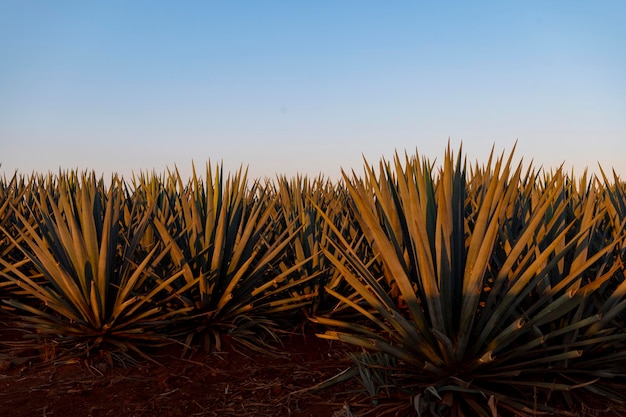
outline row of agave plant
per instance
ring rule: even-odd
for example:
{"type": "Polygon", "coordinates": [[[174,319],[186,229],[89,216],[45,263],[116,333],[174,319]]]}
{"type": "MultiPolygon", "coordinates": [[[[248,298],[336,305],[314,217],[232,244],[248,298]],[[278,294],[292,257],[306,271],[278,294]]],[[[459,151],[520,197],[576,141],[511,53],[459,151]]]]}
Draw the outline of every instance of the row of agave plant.
{"type": "Polygon", "coordinates": [[[577,180],[560,169],[550,173],[513,163],[513,155],[491,156],[486,164],[469,165],[448,148],[440,167],[416,154],[381,160],[378,167],[365,164],[364,174],[346,173],[340,182],[302,177],[249,182],[244,169],[225,177],[220,165],[184,182],[177,170],[161,175],[139,174],[129,183],[114,176],[109,183],[91,173],[63,172],[57,175],[18,176],[0,181],[0,319],[22,330],[34,346],[54,345],[63,355],[91,354],[95,349],[117,358],[132,353],[149,356],[145,348],[175,339],[187,347],[199,343],[218,350],[225,333],[260,351],[259,333],[276,337],[277,321],[290,310],[328,330],[318,336],[364,348],[362,353],[353,355],[355,366],[348,375],[359,376],[371,395],[408,398],[395,412],[455,416],[533,415],[555,412],[555,404],[570,406],[590,395],[619,403],[626,393],[626,267],[626,188],[617,176],[577,180]]]}

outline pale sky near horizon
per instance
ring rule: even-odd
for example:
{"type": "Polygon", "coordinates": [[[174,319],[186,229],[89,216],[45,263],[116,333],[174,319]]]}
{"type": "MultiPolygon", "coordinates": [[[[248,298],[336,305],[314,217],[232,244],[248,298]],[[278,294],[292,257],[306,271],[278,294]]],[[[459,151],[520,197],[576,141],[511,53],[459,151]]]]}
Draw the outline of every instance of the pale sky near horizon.
{"type": "Polygon", "coordinates": [[[128,178],[132,172],[178,166],[184,176],[190,173],[192,159],[200,169],[208,159],[232,171],[243,163],[255,178],[302,174],[339,178],[341,168],[362,170],[362,154],[373,164],[397,150],[440,159],[449,140],[456,150],[461,142],[469,161],[485,162],[493,145],[498,153],[510,151],[517,139],[517,156],[548,168],[563,166],[580,174],[585,167],[596,173],[598,163],[606,170],[614,169],[624,180],[626,171],[626,1],[467,1],[445,2],[407,1],[64,1],[0,0],[0,174],[58,171],[62,169],[88,169],[106,175],[116,171],[128,178]]]}

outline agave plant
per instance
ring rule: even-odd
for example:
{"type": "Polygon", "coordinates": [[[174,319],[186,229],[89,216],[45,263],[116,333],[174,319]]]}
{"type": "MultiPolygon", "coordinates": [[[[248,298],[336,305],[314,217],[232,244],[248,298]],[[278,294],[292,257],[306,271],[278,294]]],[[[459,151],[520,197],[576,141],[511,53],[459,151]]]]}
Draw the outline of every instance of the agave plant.
{"type": "Polygon", "coordinates": [[[278,236],[274,235],[275,206],[267,197],[263,188],[256,183],[248,190],[246,171],[242,169],[225,179],[222,167],[217,167],[214,175],[209,162],[204,180],[197,175],[194,167],[191,182],[185,186],[177,170],[168,187],[177,187],[177,192],[168,192],[175,200],[166,202],[170,210],[155,219],[154,226],[163,242],[171,247],[171,267],[173,271],[180,271],[181,279],[171,283],[170,290],[179,294],[177,301],[190,310],[188,322],[179,324],[183,332],[187,334],[186,345],[190,344],[195,335],[202,335],[206,349],[220,348],[222,334],[229,333],[239,336],[239,341],[255,347],[248,339],[255,336],[253,328],[264,329],[274,335],[268,315],[300,307],[307,303],[310,296],[283,295],[287,278],[299,265],[280,273],[272,262],[280,258],[295,235],[290,226],[278,236]]]}
{"type": "MultiPolygon", "coordinates": [[[[154,172],[141,172],[137,175],[133,174],[131,179],[132,191],[127,190],[127,199],[136,200],[133,206],[137,209],[135,213],[126,212],[125,216],[127,219],[134,216],[141,220],[144,211],[150,211],[154,213],[154,217],[161,219],[166,218],[170,214],[173,209],[169,204],[176,201],[178,190],[177,186],[178,182],[176,175],[168,170],[167,173],[161,174],[154,172]]],[[[141,245],[144,249],[149,251],[155,246],[163,243],[158,233],[154,227],[148,227],[142,235],[141,245]]]]}
{"type": "MultiPolygon", "coordinates": [[[[16,211],[21,214],[33,228],[37,228],[37,223],[30,208],[41,198],[41,191],[46,183],[44,177],[34,175],[29,178],[15,173],[8,183],[4,177],[0,182],[0,229],[0,259],[11,264],[14,268],[18,268],[34,280],[41,280],[42,276],[37,271],[27,257],[17,248],[16,241],[21,243],[22,239],[17,231],[17,227],[14,220],[16,211]]],[[[25,297],[29,296],[20,287],[0,275],[0,298],[7,299],[14,295],[25,297]]],[[[0,304],[0,310],[13,310],[10,306],[0,304]]],[[[3,272],[9,272],[5,267],[3,272]]]]}
{"type": "Polygon", "coordinates": [[[278,177],[278,188],[276,201],[278,218],[273,220],[274,225],[278,225],[280,231],[292,227],[297,230],[297,234],[278,263],[281,273],[292,269],[289,290],[294,297],[311,297],[311,302],[300,309],[307,318],[319,314],[335,313],[345,306],[326,292],[325,288],[329,288],[334,292],[344,293],[345,284],[339,272],[324,254],[322,249],[323,241],[331,236],[330,229],[321,212],[329,219],[346,239],[353,243],[357,252],[363,249],[363,237],[354,221],[354,218],[344,205],[346,198],[345,191],[341,184],[335,185],[321,177],[311,181],[306,177],[299,176],[290,180],[285,177],[278,177]],[[293,265],[300,265],[295,270],[293,265]]]}
{"type": "Polygon", "coordinates": [[[123,221],[124,205],[133,203],[123,199],[122,183],[115,177],[107,190],[102,179],[98,180],[92,175],[59,175],[56,184],[42,201],[36,202],[36,226],[15,209],[14,217],[18,238],[11,237],[3,226],[3,231],[26,256],[44,278],[42,282],[23,272],[18,264],[2,259],[2,276],[22,289],[30,298],[25,300],[19,296],[4,302],[23,313],[24,326],[36,332],[37,339],[52,340],[62,348],[79,348],[82,354],[107,345],[112,348],[114,354],[125,353],[130,350],[141,353],[140,346],[165,341],[159,329],[172,316],[182,312],[165,309],[154,301],[156,296],[177,279],[177,275],[165,277],[157,285],[150,277],[149,266],[155,257],[162,256],[157,247],[140,259],[136,259],[138,244],[142,234],[149,224],[151,215],[147,210],[141,221],[130,225],[123,221]]]}
{"type": "MultiPolygon", "coordinates": [[[[15,174],[7,183],[6,178],[0,179],[0,225],[6,230],[10,232],[13,237],[19,239],[15,231],[13,211],[16,211],[26,217],[30,217],[29,209],[40,197],[38,192],[42,181],[41,177],[34,176],[27,178],[22,175],[15,174]]],[[[23,257],[20,251],[16,249],[15,244],[8,236],[4,235],[0,237],[0,258],[7,260],[16,260],[23,257]]],[[[34,220],[30,219],[30,223],[34,225],[34,220]]]]}
{"type": "Polygon", "coordinates": [[[598,309],[604,321],[615,320],[614,324],[623,330],[626,329],[626,317],[625,310],[619,307],[626,305],[626,266],[626,239],[624,231],[626,228],[626,184],[613,172],[613,182],[610,181],[602,169],[604,197],[606,201],[608,223],[607,227],[608,239],[619,242],[619,258],[622,266],[616,275],[616,279],[611,284],[597,299],[598,309]]]}
{"type": "MultiPolygon", "coordinates": [[[[12,212],[17,201],[21,200],[26,190],[23,177],[19,179],[16,174],[8,184],[6,178],[0,179],[0,227],[6,230],[11,229],[12,225],[12,212]]],[[[20,257],[17,253],[15,245],[9,237],[4,234],[0,236],[0,259],[5,259],[15,261],[20,257]]],[[[0,280],[0,289],[8,283],[0,280]]]]}
{"type": "MultiPolygon", "coordinates": [[[[326,254],[360,298],[360,302],[327,290],[362,315],[363,325],[321,316],[313,320],[334,328],[320,337],[338,340],[395,358],[395,367],[387,372],[396,379],[396,386],[413,397],[412,410],[419,415],[492,416],[503,414],[531,415],[555,410],[544,401],[553,391],[566,393],[565,400],[571,399],[570,391],[584,387],[609,396],[612,392],[593,383],[604,376],[615,376],[615,364],[608,365],[601,355],[623,345],[624,336],[598,314],[590,296],[604,288],[622,266],[615,259],[616,240],[606,238],[601,227],[606,216],[604,207],[592,191],[576,201],[561,170],[547,177],[543,186],[537,186],[536,175],[530,168],[523,176],[521,163],[513,169],[513,152],[508,158],[491,156],[485,168],[475,170],[469,179],[462,156],[455,160],[449,148],[437,176],[433,174],[433,165],[427,160],[396,156],[392,164],[382,160],[379,173],[366,164],[366,180],[344,174],[350,195],[350,203],[380,267],[360,257],[336,229],[326,254]]],[[[605,313],[613,315],[623,306],[618,302],[605,313]]]]}

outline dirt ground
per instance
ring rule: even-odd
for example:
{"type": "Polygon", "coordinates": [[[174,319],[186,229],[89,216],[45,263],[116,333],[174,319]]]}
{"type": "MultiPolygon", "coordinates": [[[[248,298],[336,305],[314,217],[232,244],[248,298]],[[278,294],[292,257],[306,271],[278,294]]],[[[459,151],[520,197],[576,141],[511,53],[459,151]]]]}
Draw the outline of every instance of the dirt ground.
{"type": "MultiPolygon", "coordinates": [[[[318,391],[308,390],[350,367],[349,347],[317,338],[311,330],[302,333],[296,332],[284,334],[274,356],[247,350],[226,337],[218,353],[206,353],[201,350],[181,356],[182,348],[173,346],[156,350],[150,354],[160,365],[144,360],[133,366],[109,365],[104,358],[93,357],[86,361],[70,360],[63,363],[44,363],[34,352],[6,349],[0,350],[0,417],[186,417],[190,416],[249,417],[255,416],[322,417],[364,417],[381,415],[391,410],[384,403],[374,406],[361,385],[355,378],[318,391]]],[[[626,411],[620,411],[591,397],[588,405],[583,404],[571,415],[613,417],[626,416],[626,411]]],[[[407,415],[410,408],[410,399],[401,399],[403,409],[397,415],[407,415]]]]}
{"type": "Polygon", "coordinates": [[[312,393],[307,389],[336,375],[351,366],[344,347],[319,339],[310,332],[306,334],[293,333],[283,338],[283,345],[274,357],[247,350],[226,338],[220,353],[207,353],[201,351],[181,357],[182,349],[176,346],[158,350],[151,355],[163,366],[142,360],[137,367],[109,366],[105,360],[73,361],[63,364],[43,364],[35,358],[29,358],[25,352],[5,351],[0,354],[0,416],[23,417],[96,417],[113,416],[136,417],[159,416],[165,417],[192,416],[252,416],[335,417],[361,415],[372,408],[364,396],[362,387],[354,380],[312,393]]]}

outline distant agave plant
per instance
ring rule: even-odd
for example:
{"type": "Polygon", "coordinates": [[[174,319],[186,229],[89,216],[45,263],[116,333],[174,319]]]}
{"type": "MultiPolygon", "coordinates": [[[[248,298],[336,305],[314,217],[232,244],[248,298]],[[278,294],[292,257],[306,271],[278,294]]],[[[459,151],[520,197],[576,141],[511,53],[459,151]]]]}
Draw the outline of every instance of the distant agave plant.
{"type": "MultiPolygon", "coordinates": [[[[162,174],[143,172],[132,176],[130,190],[126,187],[126,199],[135,201],[132,207],[134,211],[132,213],[127,207],[124,216],[127,222],[132,222],[131,218],[141,219],[146,211],[153,213],[153,217],[159,219],[167,217],[172,211],[170,204],[176,201],[178,190],[177,186],[178,182],[176,175],[168,169],[167,173],[162,174]]],[[[152,250],[156,246],[163,243],[154,227],[147,227],[143,233],[140,244],[144,251],[152,250]]],[[[158,263],[153,266],[158,267],[158,263]]]]}
{"type": "MultiPolygon", "coordinates": [[[[411,410],[418,415],[451,416],[532,415],[556,411],[544,401],[552,393],[562,393],[564,401],[571,401],[577,388],[617,399],[610,387],[611,378],[616,375],[616,365],[603,359],[603,354],[624,346],[625,336],[609,321],[603,319],[594,306],[592,295],[604,290],[622,266],[614,260],[618,239],[607,239],[603,232],[606,210],[592,189],[579,198],[560,171],[546,177],[543,186],[538,186],[534,172],[529,169],[524,176],[520,165],[513,170],[511,157],[490,158],[485,168],[475,169],[470,179],[461,156],[455,161],[449,148],[438,175],[433,175],[432,164],[416,157],[381,162],[379,174],[367,165],[365,179],[345,177],[351,198],[349,202],[378,262],[382,265],[382,272],[357,254],[337,230],[325,253],[362,301],[333,293],[362,316],[360,323],[316,316],[315,321],[332,328],[320,337],[342,341],[394,359],[359,359],[359,366],[386,373],[384,380],[412,397],[411,410]]],[[[615,302],[604,313],[611,317],[623,309],[622,295],[614,293],[615,302]]]]}
{"type": "Polygon", "coordinates": [[[357,251],[361,250],[364,240],[353,217],[344,204],[347,196],[342,184],[335,185],[321,177],[311,180],[306,177],[299,177],[289,180],[285,177],[279,177],[277,183],[276,214],[277,218],[272,221],[281,231],[293,227],[297,234],[277,264],[281,272],[292,270],[288,289],[294,297],[310,297],[310,302],[301,309],[306,318],[319,314],[335,313],[346,306],[328,294],[327,290],[343,293],[346,285],[339,273],[323,252],[324,240],[332,237],[330,227],[324,216],[335,226],[341,235],[352,242],[357,251]]]}

